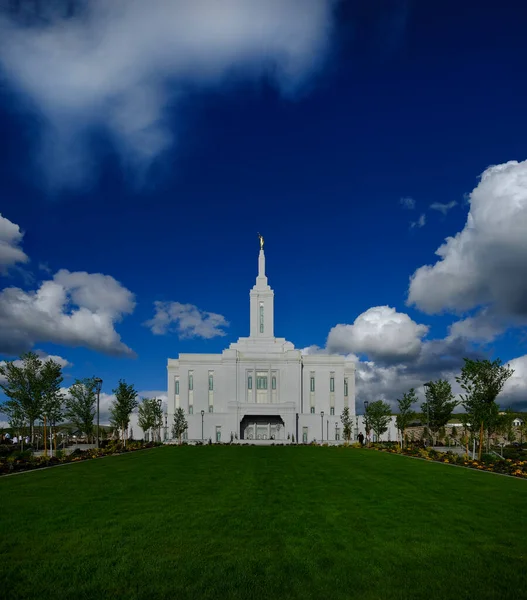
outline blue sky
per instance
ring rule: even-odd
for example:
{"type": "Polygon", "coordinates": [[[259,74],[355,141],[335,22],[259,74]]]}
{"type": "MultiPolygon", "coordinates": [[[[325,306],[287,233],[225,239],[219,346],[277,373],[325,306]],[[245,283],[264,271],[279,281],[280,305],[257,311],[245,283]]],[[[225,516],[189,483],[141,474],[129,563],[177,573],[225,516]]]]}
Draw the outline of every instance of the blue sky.
{"type": "Polygon", "coordinates": [[[515,374],[501,398],[503,405],[527,407],[527,249],[526,76],[527,43],[522,26],[527,15],[524,3],[439,2],[294,0],[263,3],[250,0],[188,5],[181,1],[117,1],[109,12],[96,0],[67,15],[59,10],[34,15],[27,2],[17,14],[0,8],[0,140],[0,358],[11,359],[29,348],[67,360],[65,385],[76,377],[101,376],[108,398],[120,377],[151,394],[166,394],[166,359],[182,352],[218,352],[248,332],[249,296],[257,270],[258,230],[264,234],[269,281],[275,292],[275,333],[312,352],[339,352],[356,356],[358,401],[383,398],[393,403],[402,392],[438,376],[453,380],[465,356],[498,356],[514,365],[515,374]],[[435,253],[449,237],[454,239],[440,257],[435,253]]]}

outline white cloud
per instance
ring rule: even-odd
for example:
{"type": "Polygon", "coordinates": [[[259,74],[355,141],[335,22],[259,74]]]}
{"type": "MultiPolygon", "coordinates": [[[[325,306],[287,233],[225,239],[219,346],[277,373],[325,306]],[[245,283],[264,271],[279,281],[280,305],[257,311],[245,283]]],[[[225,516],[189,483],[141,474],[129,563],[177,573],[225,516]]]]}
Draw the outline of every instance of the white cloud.
{"type": "Polygon", "coordinates": [[[146,166],[173,143],[170,110],[185,97],[199,89],[244,79],[254,79],[266,74],[288,95],[300,86],[322,65],[332,31],[334,0],[160,0],[93,0],[81,3],[58,1],[38,3],[37,7],[6,10],[0,18],[0,64],[7,79],[21,94],[29,98],[31,107],[43,114],[47,127],[44,140],[45,167],[56,184],[78,184],[85,175],[90,163],[86,142],[91,129],[102,126],[110,133],[125,162],[134,167],[146,166]]]}
{"type": "Polygon", "coordinates": [[[403,207],[403,208],[411,210],[415,208],[416,204],[415,200],[413,198],[409,197],[403,197],[401,198],[400,199],[400,203],[403,207]]]}
{"type": "Polygon", "coordinates": [[[514,371],[513,375],[509,379],[505,384],[498,398],[498,402],[504,407],[510,406],[514,410],[527,410],[527,355],[513,359],[508,363],[514,371]]]}
{"type": "MultiPolygon", "coordinates": [[[[50,355],[45,352],[41,350],[35,350],[35,352],[42,361],[45,362],[52,360],[60,365],[64,369],[73,366],[68,360],[60,356],[56,355],[50,355]]],[[[20,366],[24,363],[19,359],[13,361],[16,366],[20,366]]],[[[0,373],[0,383],[3,383],[7,380],[0,373]]],[[[6,361],[0,361],[0,366],[6,364],[6,361]]]]}
{"type": "Polygon", "coordinates": [[[435,210],[441,212],[445,216],[448,212],[450,210],[457,205],[457,201],[452,201],[448,203],[441,203],[437,202],[430,205],[430,209],[435,210]]]}
{"type": "Polygon", "coordinates": [[[423,212],[423,214],[421,214],[418,220],[410,223],[410,228],[412,229],[417,227],[418,228],[422,228],[426,223],[426,216],[423,212]]]}
{"type": "Polygon", "coordinates": [[[485,307],[496,317],[525,321],[527,316],[527,162],[511,161],[501,165],[490,167],[483,173],[479,184],[470,195],[470,211],[464,229],[453,237],[448,237],[445,242],[435,253],[441,258],[433,265],[421,266],[411,277],[407,302],[430,314],[439,313],[443,311],[460,312],[485,307]]]}
{"type": "Polygon", "coordinates": [[[28,256],[24,253],[20,247],[23,238],[23,234],[20,230],[19,226],[15,224],[0,214],[0,274],[6,274],[8,269],[18,263],[25,263],[29,261],[28,256]]]}
{"type": "Polygon", "coordinates": [[[333,327],[329,333],[326,346],[330,352],[364,354],[373,359],[381,359],[387,362],[400,359],[404,357],[417,356],[421,349],[422,339],[428,332],[428,326],[417,324],[406,313],[398,313],[395,309],[388,306],[378,306],[369,309],[357,317],[352,325],[340,324],[333,327]]]}
{"type": "Polygon", "coordinates": [[[154,334],[161,335],[171,332],[177,333],[180,339],[198,337],[208,339],[219,336],[225,336],[226,334],[221,327],[227,327],[229,323],[224,316],[214,313],[203,311],[194,305],[190,304],[182,304],[178,302],[162,302],[158,301],[154,303],[155,309],[155,314],[153,318],[143,324],[149,327],[154,334]]]}
{"type": "Polygon", "coordinates": [[[36,291],[27,292],[15,287],[6,288],[0,294],[0,353],[12,355],[31,349],[37,342],[48,342],[73,346],[82,346],[109,354],[118,355],[134,355],[133,351],[122,342],[114,327],[125,315],[133,312],[135,306],[134,295],[112,277],[99,274],[59,270],[52,280],[44,281],[36,291]]]}

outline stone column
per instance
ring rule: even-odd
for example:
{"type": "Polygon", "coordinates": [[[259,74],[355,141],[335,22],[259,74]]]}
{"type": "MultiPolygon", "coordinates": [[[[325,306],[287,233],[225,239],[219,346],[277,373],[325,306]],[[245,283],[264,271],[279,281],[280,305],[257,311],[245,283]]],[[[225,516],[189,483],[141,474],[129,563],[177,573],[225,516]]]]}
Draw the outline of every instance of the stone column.
{"type": "Polygon", "coordinates": [[[272,438],[271,437],[271,425],[272,424],[268,423],[268,439],[272,438]]]}

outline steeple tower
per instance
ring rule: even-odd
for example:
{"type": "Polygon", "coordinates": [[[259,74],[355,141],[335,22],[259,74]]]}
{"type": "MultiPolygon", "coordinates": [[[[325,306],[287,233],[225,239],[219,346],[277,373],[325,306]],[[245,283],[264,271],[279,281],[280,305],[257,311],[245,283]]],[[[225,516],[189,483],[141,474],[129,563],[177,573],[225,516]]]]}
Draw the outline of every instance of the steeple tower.
{"type": "Polygon", "coordinates": [[[265,272],[264,238],[259,234],[260,241],[260,250],[258,260],[258,274],[255,284],[250,293],[250,338],[257,338],[274,339],[274,293],[268,284],[268,282],[265,272]]]}

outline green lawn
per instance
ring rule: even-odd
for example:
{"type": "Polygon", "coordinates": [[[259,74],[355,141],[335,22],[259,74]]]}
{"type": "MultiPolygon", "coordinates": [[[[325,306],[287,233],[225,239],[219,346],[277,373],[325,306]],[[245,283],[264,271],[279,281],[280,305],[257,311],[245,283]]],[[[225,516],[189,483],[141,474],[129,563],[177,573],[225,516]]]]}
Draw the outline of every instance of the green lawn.
{"type": "Polygon", "coordinates": [[[258,599],[393,599],[515,599],[527,597],[527,481],[365,450],[310,447],[264,447],[206,446],[202,447],[165,447],[0,479],[0,597],[23,599],[165,598],[202,600],[215,598],[258,599]]]}

